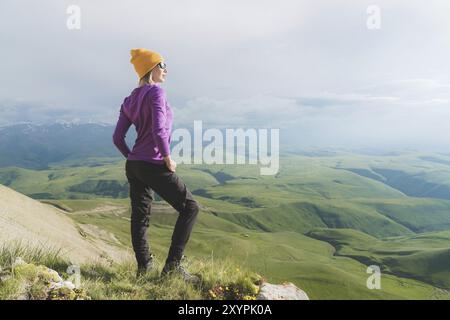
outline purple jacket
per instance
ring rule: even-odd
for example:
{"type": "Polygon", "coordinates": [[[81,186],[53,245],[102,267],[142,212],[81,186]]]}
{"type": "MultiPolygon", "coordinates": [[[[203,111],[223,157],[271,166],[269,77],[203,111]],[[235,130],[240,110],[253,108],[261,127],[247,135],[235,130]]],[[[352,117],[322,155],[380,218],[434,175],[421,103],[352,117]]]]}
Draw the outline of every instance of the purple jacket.
{"type": "Polygon", "coordinates": [[[113,136],[113,142],[122,154],[129,160],[142,160],[160,164],[164,163],[163,157],[170,154],[170,137],[173,119],[173,113],[169,104],[166,100],[166,95],[164,89],[158,84],[148,84],[141,87],[135,88],[130,95],[126,97],[121,107],[118,121],[113,136]],[[126,134],[131,124],[134,124],[137,132],[137,138],[131,152],[125,141],[126,134]]]}

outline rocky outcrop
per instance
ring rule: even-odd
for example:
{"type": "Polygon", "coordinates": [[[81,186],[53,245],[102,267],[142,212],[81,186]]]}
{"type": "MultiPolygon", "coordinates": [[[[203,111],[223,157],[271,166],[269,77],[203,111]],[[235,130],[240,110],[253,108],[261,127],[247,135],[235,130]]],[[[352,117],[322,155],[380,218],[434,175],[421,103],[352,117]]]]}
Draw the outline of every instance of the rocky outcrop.
{"type": "Polygon", "coordinates": [[[262,283],[256,300],[309,300],[308,295],[302,290],[297,287],[291,283],[287,283],[279,285],[271,284],[266,282],[262,283]]]}
{"type": "Polygon", "coordinates": [[[19,300],[89,300],[90,298],[83,289],[77,287],[70,281],[66,281],[54,270],[42,265],[38,265],[27,263],[20,258],[17,258],[9,270],[0,270],[0,286],[13,288],[11,295],[5,298],[19,300]]]}

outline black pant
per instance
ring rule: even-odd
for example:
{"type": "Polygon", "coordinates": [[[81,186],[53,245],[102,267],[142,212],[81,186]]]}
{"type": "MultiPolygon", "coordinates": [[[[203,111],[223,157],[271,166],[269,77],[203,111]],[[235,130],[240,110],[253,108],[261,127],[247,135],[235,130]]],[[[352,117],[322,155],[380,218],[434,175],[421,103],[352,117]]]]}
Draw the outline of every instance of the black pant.
{"type": "Polygon", "coordinates": [[[126,160],[126,174],[130,187],[131,211],[131,233],[133,249],[138,263],[138,267],[145,267],[150,259],[150,249],[148,244],[147,235],[151,211],[151,205],[154,198],[154,191],[162,198],[170,204],[179,214],[174,229],[172,237],[172,241],[166,263],[180,260],[183,254],[184,249],[188,241],[194,224],[199,211],[199,206],[186,186],[179,176],[172,172],[163,164],[153,164],[145,161],[131,160],[126,160]]]}

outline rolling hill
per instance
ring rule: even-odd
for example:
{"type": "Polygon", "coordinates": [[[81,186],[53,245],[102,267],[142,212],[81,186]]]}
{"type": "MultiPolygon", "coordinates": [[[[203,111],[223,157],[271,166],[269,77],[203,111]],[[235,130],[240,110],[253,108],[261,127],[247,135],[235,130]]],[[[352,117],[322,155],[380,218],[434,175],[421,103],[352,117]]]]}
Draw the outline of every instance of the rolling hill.
{"type": "MultiPolygon", "coordinates": [[[[280,170],[276,176],[260,176],[258,166],[218,165],[181,165],[176,169],[203,207],[188,249],[187,255],[199,257],[231,258],[251,269],[266,275],[274,282],[291,281],[307,291],[312,299],[449,299],[448,273],[450,269],[448,231],[450,227],[450,201],[446,197],[450,168],[448,155],[411,152],[381,155],[372,155],[343,152],[324,152],[311,154],[284,154],[280,160],[280,170]],[[369,264],[379,264],[383,273],[383,290],[368,290],[365,284],[368,276],[366,269],[369,264]]],[[[87,157],[82,159],[73,158],[51,163],[44,169],[39,170],[14,166],[0,167],[0,182],[15,190],[66,209],[66,213],[78,226],[91,230],[95,227],[115,236],[119,246],[130,248],[128,185],[125,177],[123,159],[87,157]]],[[[159,257],[165,257],[177,214],[163,203],[156,200],[152,215],[149,236],[154,250],[159,257]]]]}
{"type": "Polygon", "coordinates": [[[53,250],[60,250],[63,255],[78,263],[88,261],[92,261],[110,259],[120,260],[126,256],[126,251],[122,248],[107,243],[94,232],[89,232],[88,228],[81,228],[61,211],[50,205],[39,202],[4,186],[0,185],[0,243],[4,246],[18,244],[26,245],[34,247],[38,246],[47,247],[53,250]]]}

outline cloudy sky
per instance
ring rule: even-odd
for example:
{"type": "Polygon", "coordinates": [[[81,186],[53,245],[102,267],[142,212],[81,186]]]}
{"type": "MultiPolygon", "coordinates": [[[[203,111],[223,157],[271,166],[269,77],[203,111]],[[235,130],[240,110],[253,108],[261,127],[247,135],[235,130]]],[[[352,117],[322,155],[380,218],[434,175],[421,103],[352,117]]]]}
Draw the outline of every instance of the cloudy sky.
{"type": "Polygon", "coordinates": [[[386,1],[344,0],[281,0],[277,2],[265,0],[191,0],[176,1],[59,0],[1,0],[0,8],[0,126],[29,120],[38,123],[60,120],[69,121],[115,123],[121,103],[136,85],[136,76],[129,60],[130,48],[143,47],[161,52],[168,66],[168,75],[164,86],[175,113],[175,126],[191,127],[194,120],[202,120],[205,127],[224,127],[279,128],[283,139],[302,146],[331,146],[413,148],[450,151],[450,16],[450,2],[445,0],[390,0],[386,1]],[[77,4],[81,11],[81,30],[67,29],[67,7],[77,4]],[[369,5],[377,5],[380,10],[380,29],[369,29],[366,22],[373,17],[373,11],[367,12],[369,5]]]}

